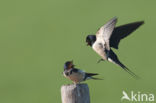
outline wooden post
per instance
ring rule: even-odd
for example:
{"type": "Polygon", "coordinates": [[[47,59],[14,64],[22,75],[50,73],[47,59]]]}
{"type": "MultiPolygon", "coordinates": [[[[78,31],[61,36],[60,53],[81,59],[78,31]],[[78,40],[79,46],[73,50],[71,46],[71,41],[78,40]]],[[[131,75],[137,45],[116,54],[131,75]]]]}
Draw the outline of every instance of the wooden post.
{"type": "Polygon", "coordinates": [[[62,103],[90,103],[89,89],[87,84],[71,84],[67,85],[63,85],[61,88],[61,91],[62,103]]]}

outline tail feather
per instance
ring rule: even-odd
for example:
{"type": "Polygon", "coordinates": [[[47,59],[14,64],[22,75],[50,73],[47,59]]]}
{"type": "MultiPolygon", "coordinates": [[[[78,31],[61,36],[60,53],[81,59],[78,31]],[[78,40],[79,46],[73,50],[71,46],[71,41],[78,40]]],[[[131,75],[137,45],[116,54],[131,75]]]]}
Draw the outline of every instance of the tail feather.
{"type": "Polygon", "coordinates": [[[104,80],[102,79],[93,77],[91,76],[100,75],[96,73],[86,73],[84,80],[90,79],[99,80],[104,80]]]}
{"type": "Polygon", "coordinates": [[[91,79],[98,80],[104,80],[100,78],[91,77],[91,79]]]}
{"type": "Polygon", "coordinates": [[[85,74],[89,77],[97,75],[100,75],[97,73],[87,73],[85,74]]]}
{"type": "Polygon", "coordinates": [[[134,73],[130,70],[124,65],[121,63],[115,53],[111,50],[109,52],[108,62],[109,61],[120,66],[121,67],[133,77],[136,79],[137,79],[141,78],[139,77],[134,73]]]}
{"type": "Polygon", "coordinates": [[[120,62],[119,63],[115,63],[117,64],[121,67],[133,77],[136,79],[137,79],[141,78],[138,76],[133,72],[120,62]]]}

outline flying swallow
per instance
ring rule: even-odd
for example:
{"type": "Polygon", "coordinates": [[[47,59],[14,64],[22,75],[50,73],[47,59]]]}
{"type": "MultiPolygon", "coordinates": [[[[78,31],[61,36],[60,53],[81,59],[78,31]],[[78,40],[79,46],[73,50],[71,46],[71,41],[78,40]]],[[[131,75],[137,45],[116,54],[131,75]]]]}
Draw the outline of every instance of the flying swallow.
{"type": "Polygon", "coordinates": [[[134,77],[137,77],[133,72],[128,69],[125,65],[120,62],[117,56],[113,51],[111,48],[112,47],[116,49],[118,49],[118,47],[120,40],[121,40],[130,34],[134,31],[145,22],[143,21],[141,21],[127,24],[117,27],[115,27],[115,26],[117,22],[117,18],[115,17],[110,20],[97,31],[96,35],[88,35],[86,38],[87,45],[91,46],[96,53],[102,57],[103,58],[98,61],[98,62],[106,60],[115,64],[119,65],[121,67],[130,74],[134,77]]]}
{"type": "Polygon", "coordinates": [[[98,78],[91,77],[99,74],[95,73],[87,73],[79,69],[77,69],[73,66],[75,66],[73,63],[73,61],[67,61],[64,65],[64,70],[63,74],[64,76],[72,81],[74,81],[72,82],[76,84],[89,79],[101,80],[98,78]]]}

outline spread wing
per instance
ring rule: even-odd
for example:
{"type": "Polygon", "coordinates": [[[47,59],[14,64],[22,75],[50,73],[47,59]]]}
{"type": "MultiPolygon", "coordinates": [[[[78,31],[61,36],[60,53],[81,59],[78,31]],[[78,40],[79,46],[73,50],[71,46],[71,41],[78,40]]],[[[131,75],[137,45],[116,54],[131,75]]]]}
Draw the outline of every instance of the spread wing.
{"type": "Polygon", "coordinates": [[[140,22],[135,22],[123,25],[120,26],[115,28],[110,39],[110,46],[116,49],[118,49],[118,47],[120,40],[126,37],[136,30],[138,28],[143,24],[144,24],[144,21],[138,21],[140,22]]]}
{"type": "Polygon", "coordinates": [[[100,28],[96,34],[97,41],[99,41],[104,44],[106,45],[107,50],[110,50],[109,41],[110,38],[114,29],[115,25],[117,21],[117,18],[115,17],[113,18],[106,23],[105,25],[100,28]]]}

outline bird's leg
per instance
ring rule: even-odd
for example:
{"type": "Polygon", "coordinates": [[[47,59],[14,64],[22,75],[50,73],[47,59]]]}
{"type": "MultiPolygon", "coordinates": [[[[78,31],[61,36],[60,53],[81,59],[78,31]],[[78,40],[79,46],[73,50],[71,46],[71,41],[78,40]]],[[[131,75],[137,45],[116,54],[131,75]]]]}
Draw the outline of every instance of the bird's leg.
{"type": "Polygon", "coordinates": [[[101,58],[100,61],[99,59],[97,63],[101,63],[100,62],[105,60],[101,58]]]}

